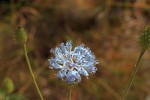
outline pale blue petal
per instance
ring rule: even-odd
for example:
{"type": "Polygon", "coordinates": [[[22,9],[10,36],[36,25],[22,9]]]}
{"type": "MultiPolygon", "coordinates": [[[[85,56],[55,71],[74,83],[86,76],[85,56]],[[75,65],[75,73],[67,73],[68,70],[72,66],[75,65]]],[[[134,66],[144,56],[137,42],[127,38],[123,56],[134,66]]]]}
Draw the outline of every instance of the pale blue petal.
{"type": "Polygon", "coordinates": [[[60,78],[64,78],[66,76],[66,72],[68,71],[65,70],[61,70],[59,71],[58,72],[57,77],[60,78]]]}
{"type": "Polygon", "coordinates": [[[79,73],[85,76],[89,76],[88,72],[83,68],[81,68],[79,72],[81,72],[79,73]]]}

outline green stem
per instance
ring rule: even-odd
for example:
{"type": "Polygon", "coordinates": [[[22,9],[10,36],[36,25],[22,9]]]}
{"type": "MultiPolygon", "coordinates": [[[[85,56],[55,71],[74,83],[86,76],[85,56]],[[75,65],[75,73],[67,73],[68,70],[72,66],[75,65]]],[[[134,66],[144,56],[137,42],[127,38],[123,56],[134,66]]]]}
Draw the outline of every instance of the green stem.
{"type": "Polygon", "coordinates": [[[28,57],[26,44],[24,44],[24,50],[25,56],[27,63],[28,66],[33,80],[38,93],[41,99],[42,100],[44,100],[40,90],[38,86],[34,75],[32,70],[30,62],[28,57]]]}
{"type": "Polygon", "coordinates": [[[125,100],[125,98],[132,84],[134,79],[139,67],[139,62],[140,64],[141,59],[145,52],[145,50],[141,50],[138,60],[132,72],[131,77],[129,81],[128,85],[123,95],[123,96],[122,100],[125,100]]]}
{"type": "Polygon", "coordinates": [[[68,96],[68,100],[71,100],[71,95],[72,89],[72,85],[68,85],[68,90],[67,94],[68,96]]]}

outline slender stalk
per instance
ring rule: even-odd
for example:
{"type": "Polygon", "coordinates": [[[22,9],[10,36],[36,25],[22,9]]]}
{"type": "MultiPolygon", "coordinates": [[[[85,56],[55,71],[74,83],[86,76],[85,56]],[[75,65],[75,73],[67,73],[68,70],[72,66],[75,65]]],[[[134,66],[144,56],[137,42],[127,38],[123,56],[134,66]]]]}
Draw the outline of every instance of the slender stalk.
{"type": "Polygon", "coordinates": [[[24,50],[25,56],[27,63],[29,69],[33,80],[38,93],[41,99],[41,100],[45,100],[44,99],[39,88],[34,75],[32,70],[30,62],[28,57],[26,44],[24,44],[24,50]]]}
{"type": "Polygon", "coordinates": [[[68,96],[68,100],[71,100],[71,95],[72,89],[72,85],[68,85],[68,90],[67,94],[68,96]]]}
{"type": "Polygon", "coordinates": [[[123,96],[122,100],[125,100],[125,98],[132,84],[134,79],[139,67],[139,62],[140,64],[141,59],[145,52],[145,50],[141,50],[139,57],[135,66],[132,72],[131,77],[129,81],[128,85],[123,95],[123,96]]]}

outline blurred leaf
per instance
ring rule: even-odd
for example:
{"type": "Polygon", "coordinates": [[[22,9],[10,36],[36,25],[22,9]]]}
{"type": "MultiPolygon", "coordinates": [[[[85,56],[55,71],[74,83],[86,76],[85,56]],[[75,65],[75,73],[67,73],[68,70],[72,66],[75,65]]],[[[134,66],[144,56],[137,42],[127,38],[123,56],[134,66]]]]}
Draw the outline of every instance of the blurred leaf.
{"type": "Polygon", "coordinates": [[[0,100],[2,100],[3,97],[4,99],[4,94],[0,89],[0,100]]]}
{"type": "Polygon", "coordinates": [[[14,94],[9,96],[9,100],[29,100],[23,96],[24,95],[18,94],[14,94]]]}
{"type": "Polygon", "coordinates": [[[9,78],[5,78],[5,79],[2,84],[2,88],[1,86],[2,91],[6,94],[9,94],[13,92],[14,90],[14,85],[11,79],[9,78]]]}

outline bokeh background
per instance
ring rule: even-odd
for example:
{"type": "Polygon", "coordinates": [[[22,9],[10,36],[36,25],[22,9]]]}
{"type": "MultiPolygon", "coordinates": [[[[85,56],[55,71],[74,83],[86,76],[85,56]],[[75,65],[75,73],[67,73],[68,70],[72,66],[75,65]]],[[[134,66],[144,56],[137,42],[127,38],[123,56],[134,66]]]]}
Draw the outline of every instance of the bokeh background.
{"type": "MultiPolygon", "coordinates": [[[[98,70],[95,75],[91,75],[88,80],[84,77],[81,83],[73,88],[72,95],[72,100],[120,100],[122,94],[126,87],[133,68],[140,52],[140,48],[138,42],[139,35],[145,26],[150,25],[150,0],[1,0],[0,3],[0,86],[3,87],[3,82],[6,78],[10,78],[13,82],[14,88],[10,95],[15,95],[17,99],[11,99],[14,100],[40,100],[34,85],[25,60],[23,48],[16,43],[14,36],[17,25],[22,25],[28,31],[28,40],[27,44],[28,48],[28,52],[35,75],[43,95],[48,100],[67,100],[66,91],[66,86],[64,82],[55,78],[56,71],[49,69],[48,59],[52,56],[49,49],[54,48],[63,42],[70,40],[76,45],[83,43],[90,48],[100,62],[97,66],[98,70]]],[[[141,63],[139,70],[126,100],[150,100],[150,51],[146,51],[141,63]]]]}

